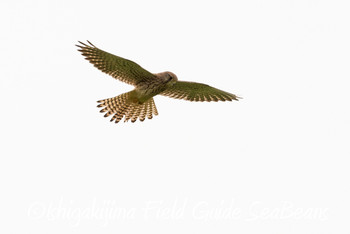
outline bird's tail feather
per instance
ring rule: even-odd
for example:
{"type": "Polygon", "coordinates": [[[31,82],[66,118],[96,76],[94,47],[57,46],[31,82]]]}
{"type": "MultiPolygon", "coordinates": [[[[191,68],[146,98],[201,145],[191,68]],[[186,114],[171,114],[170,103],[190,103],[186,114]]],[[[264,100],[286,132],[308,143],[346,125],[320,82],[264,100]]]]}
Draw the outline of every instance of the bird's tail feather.
{"type": "Polygon", "coordinates": [[[110,121],[117,123],[125,116],[124,122],[125,122],[131,119],[131,122],[135,122],[139,118],[140,121],[144,121],[147,115],[147,119],[152,119],[153,115],[158,115],[158,114],[153,98],[151,98],[145,102],[139,105],[138,99],[134,98],[135,91],[129,91],[131,92],[124,93],[118,96],[98,101],[99,105],[96,107],[100,107],[104,108],[99,111],[102,112],[107,112],[103,117],[107,117],[113,114],[113,116],[110,121]]]}

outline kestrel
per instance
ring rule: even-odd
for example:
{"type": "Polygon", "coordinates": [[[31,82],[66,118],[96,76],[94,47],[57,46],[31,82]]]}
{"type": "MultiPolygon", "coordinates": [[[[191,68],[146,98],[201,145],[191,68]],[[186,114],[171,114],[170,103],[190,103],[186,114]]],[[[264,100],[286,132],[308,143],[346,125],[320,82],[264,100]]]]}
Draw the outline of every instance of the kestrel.
{"type": "Polygon", "coordinates": [[[144,121],[147,115],[148,119],[158,114],[153,98],[158,94],[178,99],[182,99],[190,101],[216,101],[227,101],[238,100],[238,96],[212,87],[208,85],[194,82],[178,81],[177,76],[171,72],[165,72],[153,74],[144,69],[134,62],[101,50],[88,41],[89,45],[79,41],[80,45],[76,45],[78,49],[86,59],[102,72],[106,73],[119,80],[134,86],[134,90],[122,94],[118,96],[98,101],[99,105],[96,107],[102,107],[101,112],[107,112],[103,117],[113,116],[110,121],[117,123],[125,116],[124,123],[130,119],[133,123],[139,118],[140,121],[144,121]]]}

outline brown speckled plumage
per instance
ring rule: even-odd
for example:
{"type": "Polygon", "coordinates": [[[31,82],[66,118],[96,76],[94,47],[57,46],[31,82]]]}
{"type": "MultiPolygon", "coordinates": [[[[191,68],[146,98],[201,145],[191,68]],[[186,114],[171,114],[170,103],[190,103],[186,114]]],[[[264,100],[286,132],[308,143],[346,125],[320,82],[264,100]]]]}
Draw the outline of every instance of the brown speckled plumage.
{"type": "Polygon", "coordinates": [[[106,112],[105,117],[112,116],[111,121],[118,122],[125,117],[124,122],[130,120],[134,122],[138,119],[143,122],[147,116],[148,120],[158,113],[152,96],[158,95],[158,94],[178,99],[182,99],[190,101],[216,101],[227,101],[238,100],[238,96],[212,87],[208,85],[194,82],[178,81],[176,75],[170,72],[165,72],[154,74],[149,72],[134,62],[101,50],[88,41],[89,45],[79,42],[78,49],[86,59],[102,72],[106,73],[119,80],[134,86],[134,90],[115,97],[97,101],[101,104],[97,106],[102,108],[100,112],[106,112]]]}

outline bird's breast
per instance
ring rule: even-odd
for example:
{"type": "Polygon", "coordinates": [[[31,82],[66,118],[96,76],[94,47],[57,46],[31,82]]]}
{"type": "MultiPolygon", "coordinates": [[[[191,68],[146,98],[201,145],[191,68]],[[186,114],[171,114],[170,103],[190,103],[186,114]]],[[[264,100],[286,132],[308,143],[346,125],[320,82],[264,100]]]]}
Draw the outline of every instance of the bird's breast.
{"type": "Polygon", "coordinates": [[[142,103],[146,102],[148,100],[154,96],[162,92],[166,89],[166,85],[161,83],[155,82],[147,82],[149,83],[144,83],[137,86],[135,90],[137,94],[139,101],[142,103]]]}

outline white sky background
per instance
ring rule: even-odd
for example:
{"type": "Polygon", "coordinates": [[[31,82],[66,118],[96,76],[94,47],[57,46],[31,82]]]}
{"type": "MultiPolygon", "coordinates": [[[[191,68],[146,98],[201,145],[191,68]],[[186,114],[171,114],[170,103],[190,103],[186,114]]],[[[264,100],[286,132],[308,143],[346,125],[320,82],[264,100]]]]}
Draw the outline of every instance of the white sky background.
{"type": "Polygon", "coordinates": [[[350,188],[349,183],[349,119],[350,1],[285,0],[223,1],[23,1],[2,1],[0,9],[1,38],[0,49],[1,146],[0,170],[1,192],[0,205],[1,233],[275,233],[349,233],[350,188]],[[96,101],[130,91],[132,87],[116,80],[97,70],[78,53],[74,45],[79,41],[89,40],[101,49],[132,60],[152,72],[172,71],[182,80],[202,82],[243,97],[239,102],[195,103],[158,96],[154,99],[160,115],[144,122],[112,124],[99,113],[96,101]]]}

